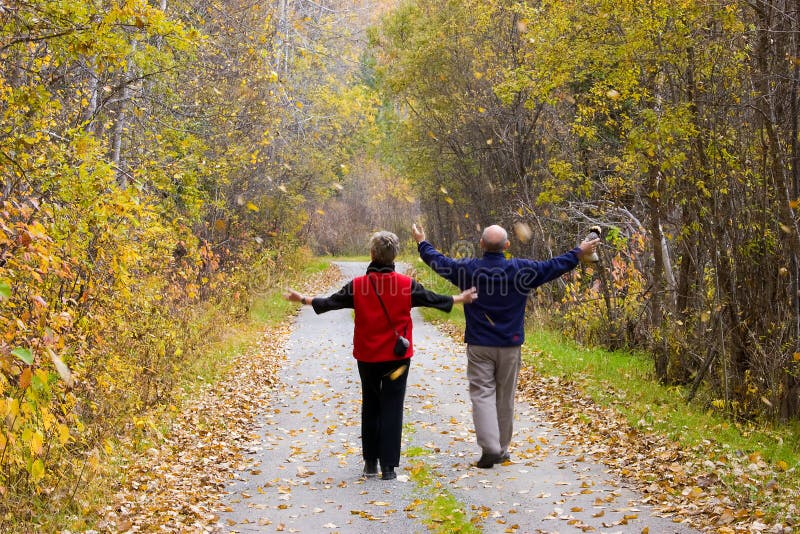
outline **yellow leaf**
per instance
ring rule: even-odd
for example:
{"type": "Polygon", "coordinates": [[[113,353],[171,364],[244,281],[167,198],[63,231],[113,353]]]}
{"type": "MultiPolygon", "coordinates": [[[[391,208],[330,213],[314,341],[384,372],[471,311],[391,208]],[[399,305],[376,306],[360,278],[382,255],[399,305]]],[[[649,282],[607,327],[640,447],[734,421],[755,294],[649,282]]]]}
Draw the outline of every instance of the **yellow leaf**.
{"type": "Polygon", "coordinates": [[[325,215],[325,211],[321,209],[317,209],[316,212],[317,214],[321,215],[325,215]]]}
{"type": "Polygon", "coordinates": [[[59,444],[64,445],[69,441],[70,437],[70,433],[69,429],[66,425],[62,424],[58,424],[57,426],[59,437],[59,444]]]}
{"type": "Polygon", "coordinates": [[[6,404],[4,413],[7,418],[9,417],[13,419],[19,415],[19,402],[17,398],[13,398],[8,400],[6,404]]]}
{"type": "Polygon", "coordinates": [[[407,367],[407,365],[402,365],[395,369],[389,376],[390,380],[394,381],[395,380],[404,373],[407,367]]]}
{"type": "Polygon", "coordinates": [[[36,431],[31,437],[29,445],[30,449],[32,455],[38,456],[42,451],[43,447],[43,436],[41,431],[36,431]]]}
{"type": "Polygon", "coordinates": [[[445,200],[448,204],[452,205],[454,202],[452,198],[448,196],[446,198],[445,196],[445,200]]]}
{"type": "Polygon", "coordinates": [[[298,109],[302,109],[303,107],[303,106],[302,102],[298,102],[300,101],[296,102],[295,104],[298,109]]]}
{"type": "Polygon", "coordinates": [[[788,463],[782,460],[779,460],[776,464],[777,469],[780,471],[785,472],[788,468],[788,463]]]}
{"type": "Polygon", "coordinates": [[[256,212],[260,211],[259,210],[258,206],[251,202],[248,202],[246,207],[250,210],[256,212]]]}
{"type": "Polygon", "coordinates": [[[800,352],[795,352],[793,355],[793,359],[796,361],[800,361],[800,352]]]}
{"type": "Polygon", "coordinates": [[[441,186],[439,191],[446,195],[448,194],[448,192],[444,186],[441,186]]]}
{"type": "Polygon", "coordinates": [[[45,469],[43,463],[41,459],[36,459],[32,464],[30,470],[30,474],[32,479],[34,483],[37,483],[43,478],[45,469]]]}

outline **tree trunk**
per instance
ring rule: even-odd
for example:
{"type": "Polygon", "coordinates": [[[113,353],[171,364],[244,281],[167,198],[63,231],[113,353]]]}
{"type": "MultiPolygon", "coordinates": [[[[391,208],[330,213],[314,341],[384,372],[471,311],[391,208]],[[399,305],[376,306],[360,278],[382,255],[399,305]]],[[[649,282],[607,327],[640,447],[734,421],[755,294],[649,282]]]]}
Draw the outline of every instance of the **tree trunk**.
{"type": "MultiPolygon", "coordinates": [[[[648,203],[650,219],[650,229],[654,262],[652,273],[651,295],[650,304],[652,329],[658,330],[662,325],[664,315],[662,299],[664,282],[663,274],[664,270],[663,250],[661,244],[662,240],[660,206],[661,198],[660,171],[658,165],[652,161],[648,170],[648,203]]],[[[661,347],[653,347],[655,355],[655,369],[658,379],[663,383],[668,382],[668,364],[669,354],[661,347]]]]}

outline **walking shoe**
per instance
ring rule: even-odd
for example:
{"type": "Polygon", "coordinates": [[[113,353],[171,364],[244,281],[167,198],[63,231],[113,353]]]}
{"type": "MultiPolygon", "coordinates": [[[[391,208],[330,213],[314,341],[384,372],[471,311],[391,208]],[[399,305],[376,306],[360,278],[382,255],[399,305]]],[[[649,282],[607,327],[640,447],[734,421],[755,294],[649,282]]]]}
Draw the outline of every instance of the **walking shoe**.
{"type": "Polygon", "coordinates": [[[503,463],[509,461],[511,461],[510,453],[508,452],[502,452],[500,456],[498,463],[503,463]]]}
{"type": "Polygon", "coordinates": [[[362,474],[364,477],[371,478],[376,477],[378,473],[377,460],[365,460],[364,468],[362,474]]]}
{"type": "Polygon", "coordinates": [[[491,468],[496,464],[501,462],[501,454],[489,453],[484,452],[481,456],[477,463],[477,467],[486,469],[491,468]]]}
{"type": "Polygon", "coordinates": [[[393,480],[397,478],[396,472],[395,472],[394,468],[389,468],[387,469],[382,471],[381,479],[384,480],[393,480]]]}

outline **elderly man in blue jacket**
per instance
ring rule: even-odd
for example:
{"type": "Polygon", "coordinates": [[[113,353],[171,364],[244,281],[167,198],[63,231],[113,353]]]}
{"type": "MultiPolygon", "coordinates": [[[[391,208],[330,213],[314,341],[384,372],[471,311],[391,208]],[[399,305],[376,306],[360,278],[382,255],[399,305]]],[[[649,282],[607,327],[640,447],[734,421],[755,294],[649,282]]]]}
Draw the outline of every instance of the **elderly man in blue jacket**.
{"type": "Polygon", "coordinates": [[[438,274],[461,289],[476,287],[481,298],[464,306],[468,365],[467,372],[477,442],[483,452],[476,466],[486,468],[510,459],[509,448],[513,431],[514,399],[521,362],[521,346],[524,341],[524,317],[528,295],[533,289],[574,269],[578,263],[594,253],[599,239],[586,241],[563,255],[544,261],[515,258],[507,259],[504,253],[510,244],[506,230],[497,225],[487,226],[481,237],[480,246],[484,253],[482,258],[452,259],[439,252],[426,240],[423,228],[411,225],[421,259],[438,274]]]}

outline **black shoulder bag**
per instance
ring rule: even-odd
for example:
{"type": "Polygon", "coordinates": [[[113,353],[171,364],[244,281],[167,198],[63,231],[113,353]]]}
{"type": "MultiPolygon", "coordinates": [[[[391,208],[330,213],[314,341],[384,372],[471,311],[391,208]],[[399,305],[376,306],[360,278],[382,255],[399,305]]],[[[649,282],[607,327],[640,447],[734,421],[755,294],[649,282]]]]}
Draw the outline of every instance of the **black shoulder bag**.
{"type": "Polygon", "coordinates": [[[396,342],[393,351],[396,357],[403,357],[405,356],[410,345],[409,340],[399,333],[392,323],[391,319],[378,291],[375,283],[372,277],[367,276],[371,283],[389,324],[396,336],[396,342]]]}

